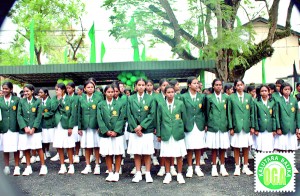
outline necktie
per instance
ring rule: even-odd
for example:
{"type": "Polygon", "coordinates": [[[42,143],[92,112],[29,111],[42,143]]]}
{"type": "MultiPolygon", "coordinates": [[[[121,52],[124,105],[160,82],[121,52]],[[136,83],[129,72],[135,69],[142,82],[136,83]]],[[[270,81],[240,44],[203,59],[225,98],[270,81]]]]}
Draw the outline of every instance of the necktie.
{"type": "Polygon", "coordinates": [[[194,103],[196,99],[195,98],[191,99],[193,100],[194,103]]]}
{"type": "Polygon", "coordinates": [[[111,104],[108,104],[108,109],[111,110],[111,104]]]}
{"type": "Polygon", "coordinates": [[[218,96],[217,99],[218,103],[220,103],[220,98],[218,96]]]}
{"type": "Polygon", "coordinates": [[[239,97],[240,102],[243,103],[242,97],[239,97]]]}
{"type": "Polygon", "coordinates": [[[172,112],[172,105],[169,105],[169,110],[171,114],[172,112]]]}
{"type": "Polygon", "coordinates": [[[6,101],[6,105],[8,106],[9,102],[10,101],[6,101]]]}
{"type": "Polygon", "coordinates": [[[139,101],[141,104],[142,100],[142,96],[139,96],[139,101]]]}

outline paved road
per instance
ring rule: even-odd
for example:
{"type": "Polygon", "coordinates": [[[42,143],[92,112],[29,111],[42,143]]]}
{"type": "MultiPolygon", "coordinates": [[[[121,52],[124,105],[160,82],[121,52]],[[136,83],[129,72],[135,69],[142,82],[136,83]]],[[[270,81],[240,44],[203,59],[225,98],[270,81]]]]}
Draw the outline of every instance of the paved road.
{"type": "MultiPolygon", "coordinates": [[[[202,168],[205,174],[205,177],[194,177],[190,179],[186,179],[186,184],[178,184],[175,177],[173,177],[173,181],[167,186],[162,183],[164,177],[157,177],[156,174],[160,167],[153,167],[151,172],[155,183],[149,184],[144,181],[136,184],[131,182],[132,176],[129,174],[133,166],[133,160],[126,158],[123,168],[123,173],[120,177],[120,181],[116,183],[110,182],[105,182],[106,173],[105,175],[106,165],[105,167],[104,158],[101,165],[101,176],[96,176],[92,174],[88,175],[81,175],[80,172],[85,168],[83,156],[80,163],[75,165],[76,173],[73,175],[58,175],[59,166],[58,161],[54,163],[48,160],[46,161],[49,171],[48,175],[42,177],[38,175],[39,169],[39,162],[32,165],[34,173],[30,176],[26,177],[21,176],[15,177],[11,175],[6,178],[8,181],[8,185],[6,185],[1,178],[0,195],[4,195],[2,190],[7,190],[9,185],[13,185],[14,190],[19,190],[21,195],[129,195],[188,195],[207,195],[211,196],[228,195],[259,195],[254,192],[254,176],[247,176],[243,174],[238,177],[233,176],[234,168],[233,158],[228,158],[226,162],[226,167],[230,175],[229,177],[211,177],[210,174],[211,167],[209,161],[206,159],[206,165],[202,166],[202,168]],[[5,188],[1,187],[2,184],[5,188]]],[[[300,175],[297,175],[296,184],[297,192],[289,195],[300,195],[300,175]]],[[[300,153],[298,150],[296,158],[298,168],[300,168],[300,153]]],[[[250,165],[251,170],[253,170],[254,162],[252,159],[250,165]]],[[[276,195],[274,194],[258,194],[261,195],[276,195]]],[[[186,172],[186,163],[185,165],[184,170],[186,172]]],[[[1,172],[0,177],[4,175],[1,172]]],[[[1,156],[1,163],[3,158],[2,156],[1,156]]],[[[22,164],[22,172],[24,166],[22,164]]],[[[13,172],[13,167],[10,168],[13,172]]]]}

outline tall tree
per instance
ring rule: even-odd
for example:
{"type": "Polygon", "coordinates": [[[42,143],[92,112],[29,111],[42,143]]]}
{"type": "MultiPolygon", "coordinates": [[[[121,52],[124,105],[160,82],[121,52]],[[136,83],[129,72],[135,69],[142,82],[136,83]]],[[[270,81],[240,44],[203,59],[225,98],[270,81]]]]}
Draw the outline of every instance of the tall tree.
{"type": "Polygon", "coordinates": [[[73,24],[78,24],[80,16],[84,13],[85,5],[79,0],[67,0],[63,1],[57,0],[37,0],[33,1],[29,0],[18,0],[11,10],[8,17],[11,17],[13,23],[17,24],[18,26],[17,32],[29,41],[30,39],[30,23],[33,18],[34,22],[34,50],[36,58],[38,64],[42,64],[41,55],[50,53],[52,49],[53,50],[57,50],[57,46],[53,45],[53,39],[65,39],[64,36],[61,36],[63,31],[67,30],[73,24]]]}
{"type": "Polygon", "coordinates": [[[268,15],[269,30],[267,38],[259,43],[254,44],[254,32],[250,21],[255,18],[247,13],[250,25],[242,26],[237,15],[239,9],[246,11],[258,3],[253,0],[190,0],[186,1],[166,0],[145,0],[141,1],[133,0],[105,0],[102,6],[108,9],[112,10],[113,14],[109,17],[113,26],[109,33],[117,39],[125,38],[130,39],[130,30],[126,24],[132,15],[136,20],[136,28],[139,39],[144,39],[147,35],[151,35],[153,39],[151,41],[152,45],[156,43],[165,43],[169,45],[173,53],[178,55],[179,58],[187,60],[208,59],[216,59],[216,68],[206,70],[216,74],[217,77],[225,81],[232,81],[237,78],[242,78],[247,70],[265,58],[272,56],[274,49],[271,45],[278,40],[287,37],[291,34],[291,27],[290,22],[293,3],[291,2],[287,10],[287,17],[284,31],[277,29],[278,14],[279,4],[280,0],[274,0],[271,6],[266,0],[264,9],[268,15]],[[190,52],[197,49],[199,50],[198,54],[190,52]],[[191,46],[192,50],[188,49],[188,42],[191,46]],[[182,12],[185,6],[187,11],[182,12]]]}

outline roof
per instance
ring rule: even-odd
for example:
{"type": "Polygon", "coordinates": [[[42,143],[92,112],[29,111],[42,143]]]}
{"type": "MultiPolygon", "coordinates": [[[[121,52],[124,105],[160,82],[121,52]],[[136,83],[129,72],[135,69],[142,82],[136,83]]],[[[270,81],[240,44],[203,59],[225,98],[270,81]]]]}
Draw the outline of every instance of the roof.
{"type": "MultiPolygon", "coordinates": [[[[245,26],[251,23],[257,22],[261,22],[267,24],[270,22],[266,19],[262,17],[257,17],[259,18],[256,18],[242,25],[245,26]]],[[[300,37],[300,32],[296,31],[295,31],[291,29],[291,34],[295,35],[300,37]]],[[[279,25],[277,23],[277,29],[284,30],[285,30],[285,26],[279,25]]]]}
{"type": "Polygon", "coordinates": [[[190,76],[198,76],[201,70],[211,70],[215,68],[215,61],[211,60],[207,61],[191,60],[179,60],[177,61],[157,61],[135,62],[125,62],[103,63],[95,63],[63,64],[43,65],[21,66],[0,66],[0,70],[1,76],[13,79],[23,83],[30,83],[38,87],[51,87],[55,86],[56,82],[59,78],[65,78],[72,79],[77,84],[83,84],[86,79],[93,77],[97,80],[99,84],[107,83],[117,79],[117,76],[123,71],[133,71],[137,70],[144,71],[147,77],[154,80],[159,80],[162,78],[186,78],[190,76]]]}

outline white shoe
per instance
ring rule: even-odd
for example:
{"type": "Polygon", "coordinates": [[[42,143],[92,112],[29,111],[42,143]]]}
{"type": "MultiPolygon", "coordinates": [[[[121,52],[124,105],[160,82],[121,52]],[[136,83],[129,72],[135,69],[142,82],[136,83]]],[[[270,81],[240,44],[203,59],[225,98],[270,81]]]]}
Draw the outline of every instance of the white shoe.
{"type": "Polygon", "coordinates": [[[85,169],[82,171],[80,171],[82,172],[80,173],[85,175],[92,172],[91,165],[86,165],[85,169]]]}
{"type": "Polygon", "coordinates": [[[294,174],[298,174],[299,172],[296,167],[293,167],[293,172],[294,174]]]}
{"type": "Polygon", "coordinates": [[[159,165],[159,164],[158,160],[156,156],[153,156],[152,161],[153,165],[155,166],[159,165]]]}
{"type": "MultiPolygon", "coordinates": [[[[112,164],[112,171],[114,171],[114,164],[112,164]]],[[[108,174],[109,174],[109,171],[107,169],[105,173],[108,174]]]]}
{"type": "Polygon", "coordinates": [[[220,168],[220,173],[223,177],[228,176],[229,176],[229,175],[224,165],[221,165],[220,168]]]}
{"type": "Polygon", "coordinates": [[[130,159],[134,159],[134,155],[132,154],[130,154],[130,159]]]}
{"type": "Polygon", "coordinates": [[[63,166],[62,164],[58,173],[59,174],[63,174],[67,173],[67,170],[65,165],[63,163],[63,166]]]}
{"type": "Polygon", "coordinates": [[[168,184],[172,181],[172,177],[170,173],[167,173],[165,176],[164,181],[163,179],[163,184],[168,184]]]}
{"type": "Polygon", "coordinates": [[[32,174],[32,167],[31,166],[27,166],[22,174],[24,176],[30,176],[28,175],[32,174]]]}
{"type": "Polygon", "coordinates": [[[225,152],[225,158],[228,158],[227,152],[225,152]]]}
{"type": "Polygon", "coordinates": [[[253,155],[252,154],[250,150],[249,152],[248,159],[251,160],[249,159],[254,159],[253,155]]]}
{"type": "Polygon", "coordinates": [[[137,183],[142,180],[142,174],[139,170],[138,173],[137,171],[133,179],[132,178],[132,182],[137,183]]]}
{"type": "Polygon", "coordinates": [[[16,166],[14,170],[14,171],[13,175],[16,176],[20,176],[20,167],[18,166],[16,166]]]}
{"type": "Polygon", "coordinates": [[[80,161],[79,155],[75,155],[73,159],[73,163],[79,163],[80,161]]]}
{"type": "Polygon", "coordinates": [[[69,163],[70,162],[69,159],[70,158],[66,159],[65,158],[64,163],[69,163]]]}
{"type": "Polygon", "coordinates": [[[253,173],[248,167],[248,165],[244,165],[242,171],[242,173],[245,173],[247,175],[253,175],[253,173]]]}
{"type": "Polygon", "coordinates": [[[46,175],[48,172],[48,170],[46,165],[42,165],[40,171],[39,175],[46,175]]]}
{"type": "Polygon", "coordinates": [[[40,162],[40,157],[38,156],[36,156],[36,162],[40,162]]]}
{"type": "Polygon", "coordinates": [[[26,164],[26,157],[24,155],[21,160],[22,165],[23,164],[26,164]]]}
{"type": "Polygon", "coordinates": [[[213,165],[212,168],[211,175],[214,177],[218,177],[218,173],[216,165],[213,165]]]}
{"type": "Polygon", "coordinates": [[[20,151],[19,154],[19,158],[22,159],[23,155],[24,157],[23,151],[20,151]]]}
{"type": "Polygon", "coordinates": [[[161,167],[160,168],[160,169],[158,173],[157,172],[157,176],[164,176],[165,174],[165,167],[163,166],[161,167]]]}
{"type": "Polygon", "coordinates": [[[205,165],[204,157],[202,156],[201,155],[200,161],[200,165],[205,165]]]}
{"type": "MultiPolygon", "coordinates": [[[[196,163],[196,159],[194,159],[193,164],[194,166],[196,163]]],[[[205,163],[206,162],[202,163],[205,164],[205,163]]]]}
{"type": "Polygon", "coordinates": [[[95,165],[94,171],[94,175],[100,175],[100,165],[95,165]]]}
{"type": "Polygon", "coordinates": [[[208,156],[206,152],[204,152],[203,155],[204,159],[208,159],[208,156]]]}
{"type": "Polygon", "coordinates": [[[204,175],[204,174],[201,169],[200,167],[195,167],[195,174],[200,177],[203,177],[204,175]]]}
{"type": "Polygon", "coordinates": [[[113,176],[112,182],[118,182],[119,180],[119,173],[115,173],[113,176]]]}
{"type": "Polygon", "coordinates": [[[235,166],[234,176],[240,176],[240,166],[238,165],[235,166]]]}
{"type": "Polygon", "coordinates": [[[120,165],[120,169],[118,174],[122,174],[122,167],[120,165]]]}
{"type": "Polygon", "coordinates": [[[49,160],[54,161],[58,161],[59,159],[59,154],[57,152],[56,155],[49,160]]]}
{"type": "Polygon", "coordinates": [[[94,155],[90,155],[90,163],[94,161],[95,161],[95,156],[94,155]]]}
{"type": "Polygon", "coordinates": [[[37,157],[36,156],[32,156],[30,159],[30,162],[31,164],[36,162],[37,161],[37,157]]]}
{"type": "Polygon", "coordinates": [[[124,165],[124,159],[122,159],[121,164],[122,165],[124,165]]]}
{"type": "Polygon", "coordinates": [[[141,169],[142,176],[143,175],[147,174],[146,173],[146,166],[142,166],[141,169]]]}
{"type": "Polygon", "coordinates": [[[185,182],[183,175],[180,173],[177,175],[177,180],[179,184],[184,184],[185,182]]]}
{"type": "Polygon", "coordinates": [[[47,150],[45,154],[46,158],[50,158],[51,156],[50,152],[48,151],[47,150]]]}
{"type": "Polygon", "coordinates": [[[5,166],[3,171],[5,175],[9,175],[10,174],[10,170],[9,166],[5,166]]]}
{"type": "Polygon", "coordinates": [[[150,172],[146,172],[145,177],[147,183],[153,183],[153,179],[150,172]]]}
{"type": "Polygon", "coordinates": [[[74,165],[73,164],[69,165],[68,175],[69,174],[74,174],[75,172],[74,165]]]}
{"type": "Polygon", "coordinates": [[[192,166],[189,166],[187,170],[186,177],[188,178],[192,178],[193,174],[193,170],[192,166]]]}
{"type": "Polygon", "coordinates": [[[82,154],[82,149],[79,149],[79,151],[78,156],[81,157],[83,153],[82,154]]]}
{"type": "Polygon", "coordinates": [[[170,172],[172,176],[177,176],[177,174],[176,170],[174,166],[171,166],[170,168],[170,172]]]}
{"type": "Polygon", "coordinates": [[[174,165],[177,165],[177,160],[178,159],[174,158],[174,165]]]}
{"type": "Polygon", "coordinates": [[[136,173],[136,167],[134,167],[130,173],[130,174],[135,175],[136,173]]]}
{"type": "Polygon", "coordinates": [[[114,177],[114,176],[113,172],[110,172],[106,178],[105,180],[109,182],[113,182],[112,181],[114,177]]]}

